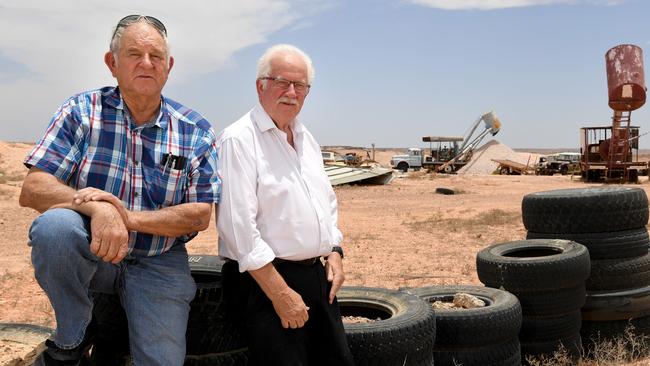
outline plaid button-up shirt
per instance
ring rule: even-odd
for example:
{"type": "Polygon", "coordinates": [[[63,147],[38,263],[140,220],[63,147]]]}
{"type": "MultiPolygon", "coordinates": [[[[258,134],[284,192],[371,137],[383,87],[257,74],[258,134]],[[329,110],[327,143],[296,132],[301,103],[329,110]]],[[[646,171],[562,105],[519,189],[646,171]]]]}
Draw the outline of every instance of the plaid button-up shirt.
{"type": "MultiPolygon", "coordinates": [[[[94,187],[111,193],[121,199],[126,208],[133,211],[154,210],[183,203],[202,202],[217,203],[219,199],[220,181],[217,175],[217,156],[215,146],[215,135],[208,121],[196,112],[170,99],[162,97],[159,116],[150,123],[140,126],[134,124],[122,99],[118,88],[107,87],[80,94],[68,99],[55,113],[44,136],[27,156],[24,163],[27,167],[36,167],[53,175],[75,189],[94,187]]],[[[135,232],[129,234],[129,253],[133,256],[153,256],[167,251],[174,243],[187,241],[196,234],[179,237],[167,237],[135,232]]]]}

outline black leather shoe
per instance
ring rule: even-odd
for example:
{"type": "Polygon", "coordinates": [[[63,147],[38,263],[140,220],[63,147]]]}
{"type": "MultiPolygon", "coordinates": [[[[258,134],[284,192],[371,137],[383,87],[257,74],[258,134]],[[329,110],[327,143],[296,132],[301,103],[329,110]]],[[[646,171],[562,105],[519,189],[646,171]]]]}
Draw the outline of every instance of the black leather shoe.
{"type": "Polygon", "coordinates": [[[54,342],[48,339],[45,343],[46,349],[38,355],[33,364],[33,366],[74,366],[81,365],[81,361],[82,357],[87,350],[87,346],[83,344],[73,349],[67,350],[59,348],[54,342]]]}

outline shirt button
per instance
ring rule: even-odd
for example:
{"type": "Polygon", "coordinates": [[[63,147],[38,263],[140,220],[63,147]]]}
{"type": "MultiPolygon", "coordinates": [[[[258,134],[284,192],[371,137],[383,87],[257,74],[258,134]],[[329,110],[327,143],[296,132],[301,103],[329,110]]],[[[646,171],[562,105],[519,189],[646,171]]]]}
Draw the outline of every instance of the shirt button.
{"type": "Polygon", "coordinates": [[[135,161],[134,164],[136,166],[140,165],[139,164],[139,161],[135,161]]]}
{"type": "Polygon", "coordinates": [[[137,197],[135,198],[139,197],[139,193],[137,192],[135,192],[134,195],[134,197],[137,197]]]}

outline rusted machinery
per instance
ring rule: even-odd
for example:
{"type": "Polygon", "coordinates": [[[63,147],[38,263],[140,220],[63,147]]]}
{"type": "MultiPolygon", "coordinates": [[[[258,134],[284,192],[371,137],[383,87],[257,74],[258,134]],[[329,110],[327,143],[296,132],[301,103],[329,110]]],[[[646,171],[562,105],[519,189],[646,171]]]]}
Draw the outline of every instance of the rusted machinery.
{"type": "Polygon", "coordinates": [[[639,126],[631,126],[631,113],[645,104],[647,90],[644,79],[643,54],[641,47],[625,44],[611,48],[605,55],[608,87],[609,105],[613,110],[612,126],[590,127],[584,127],[580,129],[581,139],[581,168],[582,176],[588,181],[610,180],[614,179],[622,181],[636,182],[640,174],[647,174],[648,163],[638,161],[638,152],[639,126]]]}

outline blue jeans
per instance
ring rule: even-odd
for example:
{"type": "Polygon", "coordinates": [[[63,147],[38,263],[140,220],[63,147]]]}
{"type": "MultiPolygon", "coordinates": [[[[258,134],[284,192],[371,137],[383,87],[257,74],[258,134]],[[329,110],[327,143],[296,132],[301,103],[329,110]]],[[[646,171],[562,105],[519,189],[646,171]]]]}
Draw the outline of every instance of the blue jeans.
{"type": "Polygon", "coordinates": [[[51,209],[42,214],[33,222],[29,234],[35,277],[47,295],[55,312],[57,327],[53,340],[58,347],[71,350],[82,342],[86,328],[91,320],[93,303],[91,291],[118,294],[127,316],[132,359],[134,365],[182,365],[185,357],[185,335],[191,302],[197,289],[190,274],[187,253],[184,245],[177,245],[162,255],[150,257],[127,258],[116,265],[102,261],[91,252],[89,247],[91,239],[90,219],[72,210],[64,209],[51,209]]]}

